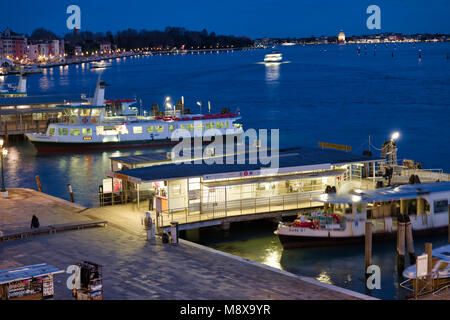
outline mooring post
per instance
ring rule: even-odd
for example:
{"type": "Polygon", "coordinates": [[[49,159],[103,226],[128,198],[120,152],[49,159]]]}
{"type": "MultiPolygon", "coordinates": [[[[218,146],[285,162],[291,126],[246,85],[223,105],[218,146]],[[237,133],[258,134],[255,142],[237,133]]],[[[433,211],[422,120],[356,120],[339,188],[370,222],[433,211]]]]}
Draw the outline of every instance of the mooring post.
{"type": "Polygon", "coordinates": [[[366,222],[365,227],[365,273],[366,277],[368,276],[367,272],[367,268],[371,265],[372,265],[372,236],[373,224],[370,222],[366,222]]]}
{"type": "Polygon", "coordinates": [[[42,189],[40,179],[38,174],[36,177],[36,179],[37,187],[39,192],[42,192],[42,189]]]}
{"type": "Polygon", "coordinates": [[[404,215],[400,214],[398,218],[397,242],[397,270],[400,275],[403,272],[405,264],[405,228],[404,215]]]}
{"type": "Polygon", "coordinates": [[[75,201],[74,202],[74,197],[72,189],[71,184],[66,185],[68,186],[69,193],[71,198],[71,202],[74,203],[75,201]]]}
{"type": "Polygon", "coordinates": [[[432,260],[432,243],[425,243],[425,252],[427,255],[427,263],[428,263],[427,267],[427,271],[431,287],[431,289],[433,289],[432,274],[431,275],[433,263],[432,260]]]}
{"type": "Polygon", "coordinates": [[[406,239],[409,256],[411,266],[413,264],[415,264],[416,260],[415,253],[413,236],[412,229],[412,224],[408,216],[405,217],[407,217],[406,228],[406,239]]]}

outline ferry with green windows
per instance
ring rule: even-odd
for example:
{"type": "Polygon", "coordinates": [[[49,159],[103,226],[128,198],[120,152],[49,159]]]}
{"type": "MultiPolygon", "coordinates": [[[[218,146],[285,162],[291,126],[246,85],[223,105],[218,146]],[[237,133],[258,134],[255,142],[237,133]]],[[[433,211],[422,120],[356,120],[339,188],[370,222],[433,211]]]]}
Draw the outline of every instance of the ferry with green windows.
{"type": "Polygon", "coordinates": [[[219,114],[191,114],[178,109],[166,102],[166,109],[150,116],[139,116],[137,108],[132,106],[137,102],[133,100],[114,100],[104,101],[104,89],[106,85],[103,81],[99,81],[94,96],[91,102],[57,106],[63,109],[64,116],[62,123],[55,123],[49,124],[46,133],[30,133],[25,135],[32,142],[38,151],[63,151],[75,149],[85,150],[94,149],[127,148],[172,145],[179,143],[179,137],[200,138],[209,141],[213,137],[240,136],[243,132],[242,125],[237,121],[241,118],[239,113],[232,113],[225,109],[219,114]]]}

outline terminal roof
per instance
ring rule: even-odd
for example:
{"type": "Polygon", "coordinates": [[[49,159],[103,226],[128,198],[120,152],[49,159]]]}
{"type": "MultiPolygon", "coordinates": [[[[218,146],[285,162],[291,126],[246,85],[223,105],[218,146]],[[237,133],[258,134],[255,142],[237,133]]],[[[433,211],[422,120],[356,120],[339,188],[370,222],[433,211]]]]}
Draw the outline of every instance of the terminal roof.
{"type": "Polygon", "coordinates": [[[410,184],[370,190],[354,190],[350,192],[342,194],[325,194],[315,200],[330,203],[347,203],[345,204],[358,203],[387,202],[394,200],[401,200],[415,199],[429,195],[433,193],[450,192],[450,182],[436,182],[432,183],[410,184]]]}
{"type": "Polygon", "coordinates": [[[77,95],[71,94],[73,95],[46,95],[34,96],[18,97],[4,98],[0,98],[0,107],[8,106],[29,105],[35,105],[62,104],[70,102],[86,102],[86,99],[81,98],[81,95],[77,95]]]}
{"type": "MultiPolygon", "coordinates": [[[[234,155],[221,157],[216,158],[216,163],[208,164],[212,159],[204,159],[201,164],[189,163],[172,163],[113,172],[109,172],[109,175],[119,178],[129,177],[129,181],[137,183],[144,182],[180,179],[185,178],[203,176],[204,179],[220,179],[219,175],[224,174],[222,178],[233,177],[243,177],[279,173],[331,169],[331,165],[335,165],[376,161],[380,161],[384,159],[360,155],[337,150],[306,147],[298,147],[288,149],[280,150],[278,159],[279,161],[278,168],[270,169],[274,162],[262,161],[259,156],[256,163],[252,163],[250,157],[255,156],[255,152],[248,152],[243,155],[234,155]],[[239,156],[244,160],[242,165],[238,163],[239,156]],[[221,160],[223,164],[217,163],[217,160],[221,160]],[[234,164],[227,164],[228,160],[234,164]]],[[[139,156],[119,157],[126,162],[145,160],[139,156]]],[[[270,155],[266,160],[271,160],[270,155]]]]}

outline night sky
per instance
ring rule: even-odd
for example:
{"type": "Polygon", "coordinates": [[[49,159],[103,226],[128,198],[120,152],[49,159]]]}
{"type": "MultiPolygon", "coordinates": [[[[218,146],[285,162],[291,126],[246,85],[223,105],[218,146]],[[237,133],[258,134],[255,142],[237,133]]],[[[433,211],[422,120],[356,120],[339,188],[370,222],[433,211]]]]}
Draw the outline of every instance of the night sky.
{"type": "Polygon", "coordinates": [[[81,7],[81,29],[97,32],[116,31],[128,28],[153,30],[157,29],[162,30],[167,26],[179,26],[191,30],[201,30],[205,28],[218,34],[246,35],[252,38],[265,37],[303,37],[327,35],[335,35],[342,29],[348,35],[355,35],[385,32],[420,33],[450,33],[450,0],[289,0],[177,0],[94,0],[15,0],[2,2],[0,12],[0,30],[8,27],[17,32],[30,34],[37,26],[49,29],[60,35],[69,32],[66,26],[66,8],[73,3],[81,7]],[[367,17],[366,8],[373,3],[381,8],[381,30],[368,30],[366,26],[367,17]]]}

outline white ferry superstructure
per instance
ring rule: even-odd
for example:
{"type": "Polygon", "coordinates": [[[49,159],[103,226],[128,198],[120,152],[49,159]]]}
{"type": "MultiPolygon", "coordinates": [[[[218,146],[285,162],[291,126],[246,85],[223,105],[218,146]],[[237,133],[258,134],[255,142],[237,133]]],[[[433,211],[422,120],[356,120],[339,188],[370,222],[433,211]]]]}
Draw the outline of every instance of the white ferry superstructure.
{"type": "Polygon", "coordinates": [[[136,101],[132,100],[122,100],[120,109],[113,111],[104,104],[104,89],[106,84],[99,80],[93,100],[91,104],[65,105],[57,106],[63,109],[66,120],[62,123],[50,123],[45,133],[30,133],[25,135],[32,142],[38,151],[63,151],[75,149],[97,149],[128,148],[171,145],[178,144],[178,140],[173,141],[172,137],[178,137],[187,135],[192,138],[199,137],[209,141],[210,137],[222,136],[224,141],[227,136],[240,136],[243,132],[242,125],[237,121],[241,118],[239,113],[224,112],[220,114],[185,114],[179,110],[171,110],[161,111],[159,116],[138,116],[136,108],[132,106],[136,101]]]}

